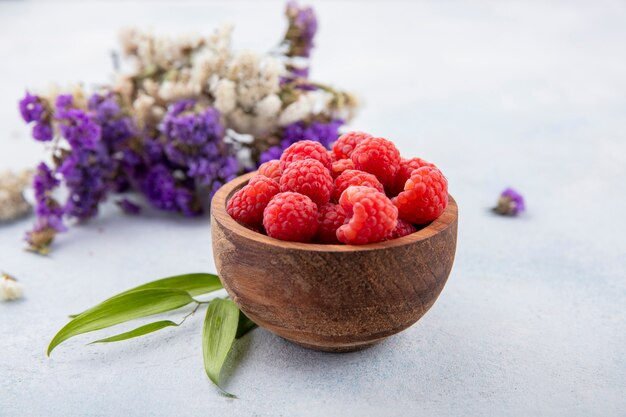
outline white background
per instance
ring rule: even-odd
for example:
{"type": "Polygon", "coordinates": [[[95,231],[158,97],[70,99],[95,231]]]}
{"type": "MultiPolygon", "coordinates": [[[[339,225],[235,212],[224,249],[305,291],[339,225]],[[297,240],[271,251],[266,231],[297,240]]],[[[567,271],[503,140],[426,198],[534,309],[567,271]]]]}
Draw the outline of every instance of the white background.
{"type": "MultiPolygon", "coordinates": [[[[223,375],[226,388],[241,398],[232,401],[219,396],[203,372],[200,339],[202,314],[196,314],[182,328],[168,329],[142,339],[103,346],[83,346],[101,335],[83,335],[60,346],[49,360],[44,354],[47,343],[70,315],[115,293],[153,279],[184,272],[214,271],[208,219],[184,219],[150,211],[140,218],[127,218],[109,205],[101,217],[60,237],[52,255],[46,259],[22,251],[21,237],[32,219],[0,227],[0,268],[17,276],[27,288],[24,301],[0,304],[0,416],[208,415],[267,416],[557,415],[578,416],[617,416],[626,414],[626,315],[623,308],[626,297],[626,195],[626,5],[620,2],[322,2],[314,4],[321,24],[311,72],[314,79],[358,92],[366,105],[352,126],[394,139],[405,156],[421,156],[440,165],[460,208],[458,255],[446,289],[431,311],[412,328],[368,350],[349,354],[324,354],[303,349],[258,329],[239,343],[223,375]],[[497,218],[487,211],[505,186],[515,186],[526,196],[529,213],[518,219],[497,218]]],[[[54,80],[64,85],[81,80],[88,85],[109,80],[117,29],[131,24],[165,33],[208,32],[225,21],[235,22],[235,46],[263,51],[273,47],[285,31],[282,2],[146,2],[58,3],[0,2],[0,169],[33,167],[44,155],[41,144],[33,142],[18,115],[17,102],[27,88],[37,92],[54,80]]]]}

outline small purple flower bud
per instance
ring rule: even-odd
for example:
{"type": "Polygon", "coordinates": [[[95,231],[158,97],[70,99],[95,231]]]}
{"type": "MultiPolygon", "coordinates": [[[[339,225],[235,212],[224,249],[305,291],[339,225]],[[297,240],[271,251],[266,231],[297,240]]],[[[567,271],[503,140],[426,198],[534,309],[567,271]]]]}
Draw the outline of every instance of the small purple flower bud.
{"type": "Polygon", "coordinates": [[[38,122],[33,126],[32,134],[33,138],[39,141],[51,141],[53,138],[53,132],[52,127],[50,124],[42,122],[38,122]]]}
{"type": "Polygon", "coordinates": [[[523,196],[515,190],[511,188],[506,188],[501,194],[498,201],[497,206],[492,209],[495,213],[502,215],[511,216],[516,216],[520,214],[525,211],[525,204],[523,196]]]}
{"type": "Polygon", "coordinates": [[[26,92],[26,96],[19,102],[19,109],[22,117],[24,121],[28,123],[33,122],[40,122],[43,120],[45,113],[45,108],[41,100],[38,96],[27,93],[26,92]]]}

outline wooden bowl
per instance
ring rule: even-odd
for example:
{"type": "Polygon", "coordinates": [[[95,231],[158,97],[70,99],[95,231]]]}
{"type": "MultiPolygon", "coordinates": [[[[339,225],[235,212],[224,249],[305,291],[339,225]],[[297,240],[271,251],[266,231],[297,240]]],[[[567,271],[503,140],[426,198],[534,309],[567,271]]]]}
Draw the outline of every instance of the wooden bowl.
{"type": "Polygon", "coordinates": [[[361,349],[409,327],[424,315],[433,304],[444,287],[454,261],[457,232],[457,205],[452,196],[443,215],[426,227],[415,233],[398,239],[363,246],[309,244],[277,240],[245,228],[230,217],[226,211],[226,203],[234,193],[246,184],[255,172],[237,178],[223,186],[212,199],[211,212],[213,251],[216,267],[223,285],[233,300],[247,316],[260,326],[284,338],[306,347],[318,350],[341,352],[361,349]]]}

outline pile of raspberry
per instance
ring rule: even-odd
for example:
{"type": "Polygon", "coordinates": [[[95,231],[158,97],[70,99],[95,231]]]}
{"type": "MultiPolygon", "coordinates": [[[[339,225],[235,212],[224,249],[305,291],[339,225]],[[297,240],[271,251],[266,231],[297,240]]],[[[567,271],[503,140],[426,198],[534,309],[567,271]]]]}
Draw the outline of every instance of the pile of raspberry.
{"type": "Polygon", "coordinates": [[[443,213],[448,203],[447,179],[435,165],[419,158],[403,159],[392,141],[360,132],[351,132],[340,136],[329,152],[318,142],[306,140],[296,142],[284,151],[279,160],[272,160],[261,165],[256,175],[228,201],[227,211],[235,220],[249,228],[274,238],[288,241],[358,245],[379,242],[408,235],[434,220],[443,213]]]}

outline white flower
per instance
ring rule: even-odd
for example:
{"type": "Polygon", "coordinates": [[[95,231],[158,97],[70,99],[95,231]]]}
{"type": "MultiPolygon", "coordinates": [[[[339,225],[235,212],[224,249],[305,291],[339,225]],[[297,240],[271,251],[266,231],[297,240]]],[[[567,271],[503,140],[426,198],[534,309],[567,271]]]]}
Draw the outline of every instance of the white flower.
{"type": "Polygon", "coordinates": [[[215,98],[214,106],[223,114],[227,114],[234,110],[237,104],[236,85],[232,80],[226,79],[221,79],[216,82],[212,91],[215,98]]]}
{"type": "Polygon", "coordinates": [[[258,78],[259,69],[260,67],[260,58],[258,54],[250,51],[243,51],[236,54],[231,61],[229,65],[228,75],[230,79],[237,80],[249,80],[258,78]]]}
{"type": "Polygon", "coordinates": [[[282,104],[280,99],[277,95],[273,94],[265,97],[256,104],[255,108],[255,112],[259,117],[264,118],[273,118],[277,116],[281,108],[282,104]]]}
{"type": "Polygon", "coordinates": [[[8,274],[2,273],[0,276],[0,301],[11,301],[19,299],[23,296],[23,289],[21,284],[16,280],[8,274]]]}
{"type": "Polygon", "coordinates": [[[20,175],[14,174],[10,172],[4,172],[0,174],[0,222],[8,222],[14,220],[23,216],[30,212],[31,206],[24,197],[23,193],[32,176],[30,172],[25,172],[20,175]]]}
{"type": "Polygon", "coordinates": [[[155,99],[154,98],[143,93],[139,93],[138,97],[133,103],[133,108],[135,112],[135,117],[139,125],[144,126],[148,120],[150,120],[155,103],[155,99]]]}
{"type": "Polygon", "coordinates": [[[178,81],[164,81],[161,85],[158,92],[159,97],[166,101],[175,101],[184,98],[190,98],[197,95],[202,91],[199,85],[191,81],[186,82],[178,81]]]}
{"type": "Polygon", "coordinates": [[[314,96],[310,94],[303,94],[298,99],[298,100],[286,107],[279,116],[279,125],[284,126],[303,119],[313,113],[315,102],[316,101],[314,96]]]}

